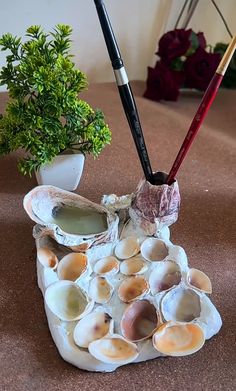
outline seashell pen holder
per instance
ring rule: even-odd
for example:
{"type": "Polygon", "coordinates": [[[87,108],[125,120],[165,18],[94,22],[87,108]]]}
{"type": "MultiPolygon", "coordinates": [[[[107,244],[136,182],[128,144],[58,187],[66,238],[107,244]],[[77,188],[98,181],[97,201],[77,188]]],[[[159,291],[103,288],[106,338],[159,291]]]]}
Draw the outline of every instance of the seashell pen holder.
{"type": "Polygon", "coordinates": [[[169,226],[177,220],[180,202],[179,190],[177,180],[170,186],[162,184],[166,175],[158,172],[155,176],[157,185],[141,180],[134,194],[118,197],[114,194],[104,196],[100,206],[78,195],[50,186],[38,186],[27,194],[24,199],[24,207],[31,219],[37,223],[33,231],[37,248],[37,266],[38,284],[44,297],[45,309],[52,337],[63,359],[82,369],[90,371],[110,372],[122,365],[144,361],[162,356],[182,356],[195,353],[203,346],[205,342],[220,330],[222,323],[219,313],[207,295],[212,291],[211,282],[208,276],[201,271],[188,266],[187,256],[183,248],[173,244],[170,240],[169,226]]]}

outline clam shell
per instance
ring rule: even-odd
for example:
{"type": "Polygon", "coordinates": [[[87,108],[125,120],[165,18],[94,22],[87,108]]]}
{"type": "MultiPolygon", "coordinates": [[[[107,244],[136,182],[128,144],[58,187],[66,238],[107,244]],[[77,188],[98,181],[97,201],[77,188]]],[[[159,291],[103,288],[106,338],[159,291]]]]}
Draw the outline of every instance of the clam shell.
{"type": "Polygon", "coordinates": [[[184,356],[192,354],[198,351],[204,344],[205,340],[204,333],[200,326],[196,324],[190,323],[185,324],[181,323],[167,322],[158,329],[153,336],[153,346],[160,352],[167,355],[172,356],[184,356]]]}
{"type": "Polygon", "coordinates": [[[194,268],[192,268],[188,271],[187,276],[187,283],[192,287],[202,292],[210,294],[211,292],[212,294],[212,286],[211,282],[209,278],[206,274],[199,270],[194,268]]]}
{"type": "Polygon", "coordinates": [[[127,259],[132,257],[136,255],[140,250],[140,246],[137,238],[132,236],[128,237],[119,241],[115,248],[115,254],[117,258],[122,259],[127,259]]]}
{"type": "Polygon", "coordinates": [[[59,263],[57,271],[59,280],[66,280],[75,281],[81,277],[86,272],[88,263],[87,261],[87,257],[85,254],[81,253],[70,253],[63,257],[59,263]]]}
{"type": "Polygon", "coordinates": [[[157,311],[154,305],[149,302],[150,301],[144,300],[138,300],[130,304],[126,309],[123,315],[121,322],[121,327],[122,333],[124,337],[131,341],[140,341],[149,338],[154,332],[158,328],[159,319],[157,311]]]}
{"type": "Polygon", "coordinates": [[[52,268],[50,269],[54,270],[57,268],[58,264],[58,259],[56,255],[50,249],[46,247],[42,247],[37,250],[37,258],[40,263],[43,267],[52,268]]]}
{"type": "Polygon", "coordinates": [[[76,344],[80,347],[87,348],[90,343],[105,336],[109,331],[112,318],[104,311],[96,311],[98,312],[93,312],[87,315],[82,319],[78,321],[73,333],[73,337],[76,344]]]}
{"type": "Polygon", "coordinates": [[[149,261],[161,261],[165,259],[168,254],[168,250],[166,246],[164,241],[156,238],[148,238],[142,243],[141,248],[141,253],[143,257],[149,261]]]}
{"type": "Polygon", "coordinates": [[[177,287],[167,292],[163,298],[161,302],[161,311],[166,321],[173,320],[171,321],[186,322],[190,322],[195,319],[199,317],[201,312],[201,304],[199,296],[194,290],[186,288],[181,287],[177,287]]]}
{"type": "Polygon", "coordinates": [[[120,272],[125,275],[129,276],[130,275],[135,275],[144,273],[148,269],[148,265],[145,261],[141,255],[137,255],[137,256],[130,258],[121,262],[120,268],[120,272]]]}
{"type": "Polygon", "coordinates": [[[140,298],[146,294],[149,290],[149,285],[147,281],[144,277],[140,276],[132,276],[134,277],[129,277],[124,280],[123,280],[118,289],[118,295],[120,299],[121,300],[126,303],[128,303],[139,298],[140,298]]]}
{"type": "Polygon", "coordinates": [[[30,218],[41,226],[34,230],[34,235],[36,239],[38,239],[45,235],[49,235],[61,244],[69,247],[78,252],[85,251],[91,246],[103,243],[116,241],[118,237],[118,227],[119,219],[118,215],[109,211],[104,207],[90,201],[85,198],[78,195],[58,188],[53,186],[48,186],[37,186],[25,196],[23,204],[26,211],[30,218]],[[75,207],[81,210],[88,211],[94,211],[106,215],[107,223],[107,229],[102,232],[87,234],[77,234],[66,232],[55,223],[54,219],[55,211],[61,210],[59,209],[63,207],[75,207]]]}
{"type": "Polygon", "coordinates": [[[179,266],[176,262],[168,260],[162,262],[158,262],[154,269],[152,271],[149,278],[149,282],[151,293],[154,295],[158,293],[163,291],[168,290],[174,286],[179,284],[181,280],[181,272],[179,266]]]}
{"type": "Polygon", "coordinates": [[[88,347],[89,353],[97,359],[105,363],[121,365],[129,363],[135,360],[139,354],[137,346],[133,343],[126,340],[121,336],[116,334],[111,335],[113,336],[108,336],[90,343],[88,347]]]}
{"type": "Polygon", "coordinates": [[[97,303],[107,303],[110,299],[112,295],[113,291],[113,288],[106,279],[107,278],[101,277],[100,276],[92,279],[89,286],[89,296],[97,303]]]}
{"type": "Polygon", "coordinates": [[[45,296],[45,302],[52,313],[62,320],[67,321],[72,321],[80,319],[92,310],[94,303],[88,299],[88,298],[81,288],[72,281],[63,280],[52,284],[46,289],[45,296]]]}
{"type": "Polygon", "coordinates": [[[119,270],[119,262],[115,257],[111,256],[107,256],[107,257],[102,258],[96,262],[93,269],[95,273],[101,276],[105,276],[112,275],[116,274],[119,270]]]}

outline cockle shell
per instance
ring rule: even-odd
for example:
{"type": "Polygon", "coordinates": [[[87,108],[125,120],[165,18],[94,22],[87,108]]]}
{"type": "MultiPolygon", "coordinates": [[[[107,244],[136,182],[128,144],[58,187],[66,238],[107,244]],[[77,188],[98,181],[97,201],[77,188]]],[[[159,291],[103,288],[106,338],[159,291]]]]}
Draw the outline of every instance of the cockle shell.
{"type": "Polygon", "coordinates": [[[46,289],[45,296],[45,302],[52,313],[62,320],[67,321],[72,321],[80,319],[92,310],[94,302],[88,299],[86,295],[78,285],[71,281],[62,280],[52,284],[46,289]]]}
{"type": "Polygon", "coordinates": [[[106,276],[111,275],[109,276],[116,274],[119,270],[119,262],[115,257],[111,256],[107,256],[107,257],[102,258],[96,262],[93,269],[95,273],[101,276],[106,276]]]}
{"type": "Polygon", "coordinates": [[[90,343],[88,347],[90,354],[99,360],[105,363],[123,365],[131,362],[135,360],[139,354],[137,346],[133,343],[128,341],[121,336],[117,334],[113,334],[113,335],[102,338],[90,343]]]}
{"type": "Polygon", "coordinates": [[[140,341],[149,338],[154,332],[158,328],[159,318],[157,310],[154,305],[147,300],[139,300],[131,303],[126,309],[123,315],[121,322],[121,327],[122,333],[124,337],[131,341],[140,341]]]}
{"type": "Polygon", "coordinates": [[[45,235],[49,235],[59,243],[69,247],[78,252],[85,251],[90,247],[97,244],[116,241],[118,237],[118,227],[119,219],[118,215],[109,211],[104,207],[88,200],[76,194],[57,188],[58,187],[43,185],[45,186],[37,186],[24,197],[23,205],[27,213],[32,220],[39,224],[34,229],[34,237],[37,239],[45,235]],[[93,211],[106,215],[107,221],[107,228],[104,232],[87,234],[74,234],[63,231],[53,220],[54,211],[65,206],[74,207],[84,210],[93,211]]]}
{"type": "Polygon", "coordinates": [[[168,250],[166,246],[164,241],[156,238],[148,238],[142,243],[141,248],[141,253],[143,257],[149,261],[162,261],[168,254],[168,250]]]}
{"type": "Polygon", "coordinates": [[[57,268],[58,264],[58,259],[56,255],[50,249],[46,247],[42,247],[37,250],[37,256],[38,260],[42,266],[50,268],[53,270],[54,270],[57,268]]]}
{"type": "Polygon", "coordinates": [[[113,291],[113,288],[106,279],[105,277],[100,277],[100,276],[92,279],[89,286],[89,296],[97,303],[107,303],[110,299],[112,295],[113,291]]]}
{"type": "Polygon", "coordinates": [[[208,294],[212,293],[212,285],[210,280],[208,276],[203,272],[197,269],[193,268],[192,268],[188,271],[187,276],[187,283],[193,288],[208,294]]]}
{"type": "Polygon", "coordinates": [[[176,262],[169,260],[167,260],[162,262],[158,262],[155,267],[152,271],[149,278],[149,283],[152,294],[154,295],[158,293],[163,291],[168,290],[174,286],[179,284],[181,280],[181,272],[179,266],[176,262]]]}
{"type": "Polygon", "coordinates": [[[99,339],[105,336],[110,331],[110,327],[112,319],[106,312],[102,311],[97,311],[89,314],[84,317],[80,320],[78,322],[74,330],[73,335],[74,340],[76,344],[80,347],[87,348],[92,341],[99,339]]]}
{"type": "Polygon", "coordinates": [[[123,274],[128,276],[133,275],[141,274],[145,272],[148,268],[148,264],[145,261],[141,255],[135,255],[137,256],[128,259],[121,262],[120,268],[120,272],[123,274]]]}
{"type": "Polygon", "coordinates": [[[122,259],[127,259],[132,257],[136,255],[140,250],[140,246],[137,238],[135,237],[128,237],[119,241],[115,248],[115,254],[117,258],[122,259]]]}
{"type": "Polygon", "coordinates": [[[181,287],[177,287],[172,289],[165,294],[161,302],[161,311],[166,321],[171,320],[181,322],[190,322],[195,319],[199,317],[201,312],[201,304],[199,295],[195,291],[191,289],[181,287]]]}
{"type": "Polygon", "coordinates": [[[139,298],[140,298],[146,294],[149,290],[149,285],[147,281],[144,277],[140,276],[132,276],[134,277],[129,277],[124,280],[123,280],[118,289],[118,295],[120,299],[121,300],[126,303],[128,303],[139,298]]]}
{"type": "Polygon", "coordinates": [[[66,280],[75,281],[83,276],[87,269],[88,264],[86,255],[82,253],[70,253],[63,257],[59,263],[57,271],[58,275],[59,280],[66,280]]]}
{"type": "Polygon", "coordinates": [[[204,344],[205,340],[204,333],[200,326],[196,324],[192,323],[181,323],[167,322],[160,326],[153,336],[153,346],[160,352],[167,355],[174,356],[183,356],[192,354],[198,351],[204,344]]]}

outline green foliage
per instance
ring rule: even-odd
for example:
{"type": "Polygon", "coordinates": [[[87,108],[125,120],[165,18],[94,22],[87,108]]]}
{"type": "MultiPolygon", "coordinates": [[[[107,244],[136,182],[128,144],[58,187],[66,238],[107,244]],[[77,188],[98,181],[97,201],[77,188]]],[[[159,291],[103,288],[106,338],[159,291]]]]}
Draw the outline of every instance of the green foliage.
{"type": "Polygon", "coordinates": [[[2,68],[0,75],[0,85],[6,85],[10,96],[5,115],[0,116],[0,154],[7,154],[20,148],[28,152],[28,156],[19,162],[19,169],[24,174],[31,174],[33,170],[37,170],[40,166],[51,162],[55,156],[68,149],[74,149],[86,154],[91,153],[96,157],[111,140],[111,133],[104,120],[104,116],[101,111],[92,109],[89,104],[79,98],[78,94],[87,87],[87,78],[80,70],[76,69],[69,53],[72,29],[66,25],[58,24],[52,32],[46,35],[39,25],[28,27],[26,36],[30,38],[22,44],[21,38],[14,37],[8,33],[3,35],[0,39],[1,50],[11,52],[6,57],[6,66],[2,68]]]}
{"type": "MultiPolygon", "coordinates": [[[[232,88],[232,89],[236,88],[236,52],[234,52],[234,54],[231,60],[223,79],[222,80],[222,87],[228,88],[232,88]]],[[[217,43],[214,48],[214,52],[216,53],[220,53],[220,54],[222,58],[228,46],[227,44],[221,43],[217,43]]]]}

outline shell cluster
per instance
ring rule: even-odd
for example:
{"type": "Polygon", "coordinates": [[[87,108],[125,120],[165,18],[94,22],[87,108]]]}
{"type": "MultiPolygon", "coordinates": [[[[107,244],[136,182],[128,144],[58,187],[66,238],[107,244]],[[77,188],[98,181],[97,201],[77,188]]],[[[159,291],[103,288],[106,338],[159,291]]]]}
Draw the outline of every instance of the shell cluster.
{"type": "Polygon", "coordinates": [[[183,248],[173,245],[168,234],[156,238],[144,235],[129,226],[133,222],[128,220],[121,231],[120,239],[107,243],[93,245],[84,251],[71,251],[70,246],[62,246],[54,241],[46,233],[37,239],[37,252],[39,285],[44,295],[46,311],[49,320],[51,332],[61,354],[67,360],[84,369],[98,371],[112,371],[121,365],[145,360],[163,355],[182,356],[197,352],[204,344],[205,340],[217,333],[221,326],[221,317],[207,295],[212,292],[211,282],[208,276],[200,270],[188,267],[188,260],[183,248]]]}

